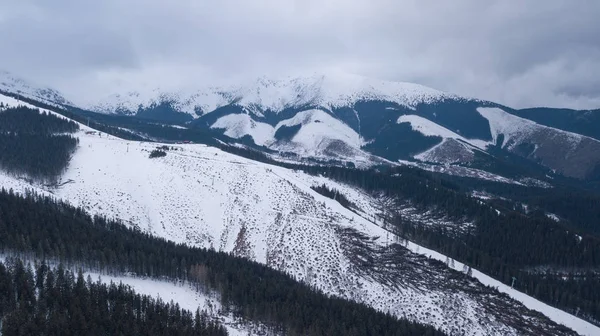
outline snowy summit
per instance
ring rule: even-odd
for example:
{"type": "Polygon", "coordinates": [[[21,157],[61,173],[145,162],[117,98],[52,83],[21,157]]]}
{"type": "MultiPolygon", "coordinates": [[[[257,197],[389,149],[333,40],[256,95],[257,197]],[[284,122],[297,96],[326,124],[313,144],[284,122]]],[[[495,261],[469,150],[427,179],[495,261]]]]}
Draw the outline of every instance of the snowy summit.
{"type": "Polygon", "coordinates": [[[390,101],[411,108],[421,103],[430,103],[456,96],[420,85],[411,83],[383,81],[350,74],[315,74],[310,76],[275,79],[263,77],[238,85],[224,86],[220,87],[212,86],[185,89],[173,91],[156,88],[145,92],[135,91],[124,94],[113,94],[97,102],[89,102],[82,104],[85,108],[105,113],[119,113],[135,114],[139,109],[166,102],[171,103],[176,110],[190,114],[195,117],[209,113],[220,107],[232,104],[243,106],[249,111],[259,115],[266,111],[277,112],[290,108],[317,106],[329,108],[347,106],[355,102],[364,100],[390,101]]]}

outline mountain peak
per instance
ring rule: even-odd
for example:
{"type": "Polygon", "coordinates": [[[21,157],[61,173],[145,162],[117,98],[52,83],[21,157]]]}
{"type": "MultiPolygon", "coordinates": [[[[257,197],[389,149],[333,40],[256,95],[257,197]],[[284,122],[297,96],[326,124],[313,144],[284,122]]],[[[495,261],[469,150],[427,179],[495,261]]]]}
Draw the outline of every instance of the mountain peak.
{"type": "Polygon", "coordinates": [[[370,100],[390,101],[412,109],[422,103],[431,103],[449,98],[458,98],[457,96],[412,83],[386,81],[345,73],[315,73],[303,76],[291,76],[279,78],[263,76],[235,85],[194,87],[177,90],[161,90],[160,88],[124,94],[116,93],[85,107],[102,113],[114,113],[118,111],[134,114],[141,108],[168,102],[179,112],[184,112],[196,117],[199,110],[205,115],[222,106],[233,104],[240,105],[250,112],[260,115],[267,111],[276,113],[287,108],[313,106],[328,108],[351,106],[357,101],[370,100]]]}

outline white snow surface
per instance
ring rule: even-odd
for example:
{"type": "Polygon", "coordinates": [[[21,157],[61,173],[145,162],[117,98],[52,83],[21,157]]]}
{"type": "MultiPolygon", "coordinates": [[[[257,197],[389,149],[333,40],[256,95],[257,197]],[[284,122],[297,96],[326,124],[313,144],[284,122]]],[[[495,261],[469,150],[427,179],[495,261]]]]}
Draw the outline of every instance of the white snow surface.
{"type": "MultiPolygon", "coordinates": [[[[480,282],[488,286],[494,287],[501,292],[505,293],[514,299],[522,303],[530,309],[539,311],[551,319],[572,329],[581,335],[592,336],[600,335],[600,328],[588,322],[582,320],[574,316],[559,309],[550,306],[542,302],[512,288],[500,282],[477,270],[473,269],[473,277],[477,278],[480,282]]],[[[410,242],[408,248],[414,252],[428,256],[434,259],[442,261],[446,260],[446,256],[437,252],[410,242]]],[[[464,264],[455,261],[453,268],[458,271],[463,270],[464,264]]]]}
{"type": "Polygon", "coordinates": [[[20,95],[25,97],[34,99],[52,105],[58,106],[62,104],[72,105],[72,103],[67,100],[58,92],[52,89],[31,83],[8,72],[0,70],[0,90],[20,95]]]}
{"type": "Polygon", "coordinates": [[[578,145],[585,136],[538,124],[538,123],[513,115],[499,108],[485,108],[481,107],[476,109],[481,115],[489,121],[491,131],[493,139],[493,143],[496,143],[497,138],[501,133],[505,136],[503,146],[507,144],[509,145],[507,149],[511,150],[515,146],[520,144],[522,140],[527,138],[534,130],[547,129],[551,129],[563,135],[568,143],[574,148],[578,145]]]}
{"type": "Polygon", "coordinates": [[[297,145],[300,149],[299,154],[317,156],[333,141],[340,141],[348,145],[355,150],[359,150],[364,143],[359,134],[347,125],[323,111],[319,110],[306,110],[298,113],[290,119],[284,120],[277,124],[276,130],[283,126],[291,126],[302,125],[299,131],[291,140],[291,146],[297,145]]]}
{"type": "Polygon", "coordinates": [[[551,213],[546,213],[546,216],[551,219],[557,222],[560,222],[560,218],[555,214],[551,213]]]}
{"type": "Polygon", "coordinates": [[[263,146],[273,142],[275,130],[270,124],[254,121],[250,115],[246,114],[230,114],[220,118],[210,127],[214,129],[225,129],[224,135],[236,139],[242,138],[243,136],[248,135],[252,137],[255,144],[263,146]]]}
{"type": "Polygon", "coordinates": [[[300,77],[274,78],[262,77],[244,84],[218,87],[188,87],[175,90],[165,90],[160,88],[124,93],[115,93],[98,101],[85,101],[77,102],[79,106],[104,113],[114,113],[119,109],[133,113],[137,112],[139,106],[146,107],[166,101],[171,102],[178,110],[196,117],[213,111],[219,107],[234,103],[243,106],[253,113],[260,115],[266,111],[278,112],[288,107],[321,106],[330,108],[350,105],[357,101],[366,100],[387,100],[412,109],[420,103],[430,103],[456,96],[412,83],[382,81],[344,73],[327,73],[300,77]]]}
{"type": "MultiPolygon", "coordinates": [[[[324,182],[356,199],[362,199],[365,214],[373,211],[368,198],[360,196],[361,191],[327,179],[253,161],[202,145],[177,145],[178,150],[168,152],[167,157],[148,159],[149,152],[160,144],[125,141],[114,137],[84,134],[87,127],[77,134],[81,143],[63,179],[64,186],[47,190],[0,172],[0,186],[22,192],[31,188],[85,208],[91,213],[107,215],[160,237],[195,246],[210,247],[254,260],[290,274],[298,280],[314,286],[325,293],[364,303],[377,309],[413,319],[447,330],[452,327],[464,328],[468,335],[517,335],[515,330],[494,320],[479,317],[483,307],[464,293],[458,292],[448,298],[444,292],[426,291],[408,287],[389,286],[354,270],[349,259],[342,251],[338,228],[353,228],[369,237],[387,237],[386,231],[364,217],[313,191],[310,187],[324,182]],[[451,299],[455,310],[439,309],[446,299],[451,299]]],[[[474,271],[476,277],[522,301],[526,305],[585,335],[599,335],[600,329],[571,315],[548,306],[520,293],[506,290],[501,283],[474,271]]],[[[411,250],[444,261],[445,256],[410,243],[411,250]]],[[[387,243],[381,238],[374,241],[381,246],[387,243]]],[[[455,268],[463,267],[457,261],[455,268]]]]}
{"type": "Polygon", "coordinates": [[[221,117],[210,127],[214,129],[224,129],[226,136],[237,139],[247,135],[251,136],[256,144],[281,152],[293,152],[301,156],[329,159],[335,156],[361,163],[371,164],[370,155],[361,149],[364,141],[357,132],[344,123],[321,110],[313,109],[300,112],[289,119],[283,120],[273,127],[267,123],[255,121],[250,114],[232,114],[221,117]],[[289,127],[301,125],[300,130],[288,141],[276,141],[275,134],[280,128],[285,126],[289,127]],[[338,146],[335,150],[331,150],[330,146],[338,146]]]}
{"type": "Polygon", "coordinates": [[[489,142],[477,139],[468,139],[434,122],[422,117],[415,115],[403,115],[398,118],[397,123],[408,123],[411,125],[412,129],[421,133],[426,136],[437,136],[446,139],[448,138],[460,140],[466,143],[468,143],[484,151],[489,142]]]}
{"type": "MultiPolygon", "coordinates": [[[[39,109],[33,105],[14,98],[9,96],[7,96],[0,94],[0,103],[6,107],[17,107],[22,106],[35,109],[39,109]]],[[[46,112],[53,113],[55,113],[45,109],[40,109],[40,110],[46,112]]]]}
{"type": "Polygon", "coordinates": [[[217,295],[209,293],[203,293],[192,287],[189,283],[181,282],[174,283],[155,279],[126,276],[118,276],[89,272],[84,272],[84,277],[90,276],[94,282],[100,279],[100,282],[108,284],[113,283],[117,284],[121,283],[130,286],[137,294],[150,296],[155,298],[159,298],[165,302],[173,302],[179,304],[180,308],[187,310],[193,313],[199,308],[206,311],[209,316],[218,321],[226,328],[229,335],[236,336],[254,335],[249,324],[237,320],[232,316],[220,313],[221,305],[217,295]]]}

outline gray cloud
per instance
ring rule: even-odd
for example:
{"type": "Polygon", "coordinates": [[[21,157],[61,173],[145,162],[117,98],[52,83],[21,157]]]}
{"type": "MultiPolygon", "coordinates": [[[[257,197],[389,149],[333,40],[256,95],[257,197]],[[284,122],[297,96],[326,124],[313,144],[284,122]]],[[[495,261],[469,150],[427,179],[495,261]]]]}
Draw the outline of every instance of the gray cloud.
{"type": "Polygon", "coordinates": [[[209,82],[233,81],[263,75],[290,75],[335,69],[383,79],[415,82],[454,93],[491,100],[517,107],[541,105],[580,108],[599,108],[600,101],[600,22],[596,17],[600,10],[600,2],[593,0],[570,1],[566,0],[463,0],[449,1],[417,0],[289,0],[232,0],[210,1],[177,0],[173,1],[151,0],[0,0],[0,67],[22,76],[56,87],[67,93],[93,98],[103,92],[142,85],[176,87],[209,82]]]}

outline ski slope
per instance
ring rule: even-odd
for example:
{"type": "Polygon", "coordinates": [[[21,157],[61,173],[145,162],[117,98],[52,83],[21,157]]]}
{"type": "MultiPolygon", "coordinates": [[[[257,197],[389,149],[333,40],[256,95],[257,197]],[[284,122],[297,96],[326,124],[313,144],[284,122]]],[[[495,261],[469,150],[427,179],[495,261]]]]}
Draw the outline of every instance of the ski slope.
{"type": "MultiPolygon", "coordinates": [[[[410,243],[406,246],[413,252],[404,256],[415,266],[399,273],[385,263],[366,270],[357,266],[351,239],[343,232],[350,230],[366,237],[364,241],[378,251],[399,238],[383,230],[375,216],[378,200],[356,189],[331,180],[253,161],[199,144],[173,146],[166,157],[151,159],[147,155],[159,144],[127,141],[110,136],[86,134],[84,125],[77,135],[81,143],[59,188],[46,189],[0,173],[0,185],[21,192],[28,188],[63,199],[92,213],[106,215],[147,232],[176,242],[211,248],[247,258],[285,272],[325,293],[364,303],[382,311],[438,327],[450,333],[465,329],[466,335],[519,335],[518,330],[501,320],[507,315],[526,324],[549,326],[548,321],[526,311],[500,313],[490,308],[489,301],[503,303],[497,292],[481,298],[460,287],[444,287],[450,275],[449,270],[441,270],[418,255],[426,255],[442,261],[447,257],[410,243]],[[336,202],[313,191],[311,187],[324,183],[340,190],[361,208],[352,212],[336,202]],[[427,273],[427,281],[417,280],[427,273]]],[[[524,303],[584,335],[600,334],[600,329],[561,311],[557,311],[528,297],[524,303]]],[[[474,273],[483,283],[501,288],[502,284],[474,273]]],[[[475,282],[463,285],[468,288],[482,286],[475,282]]],[[[508,293],[518,298],[518,293],[508,293]]]]}

